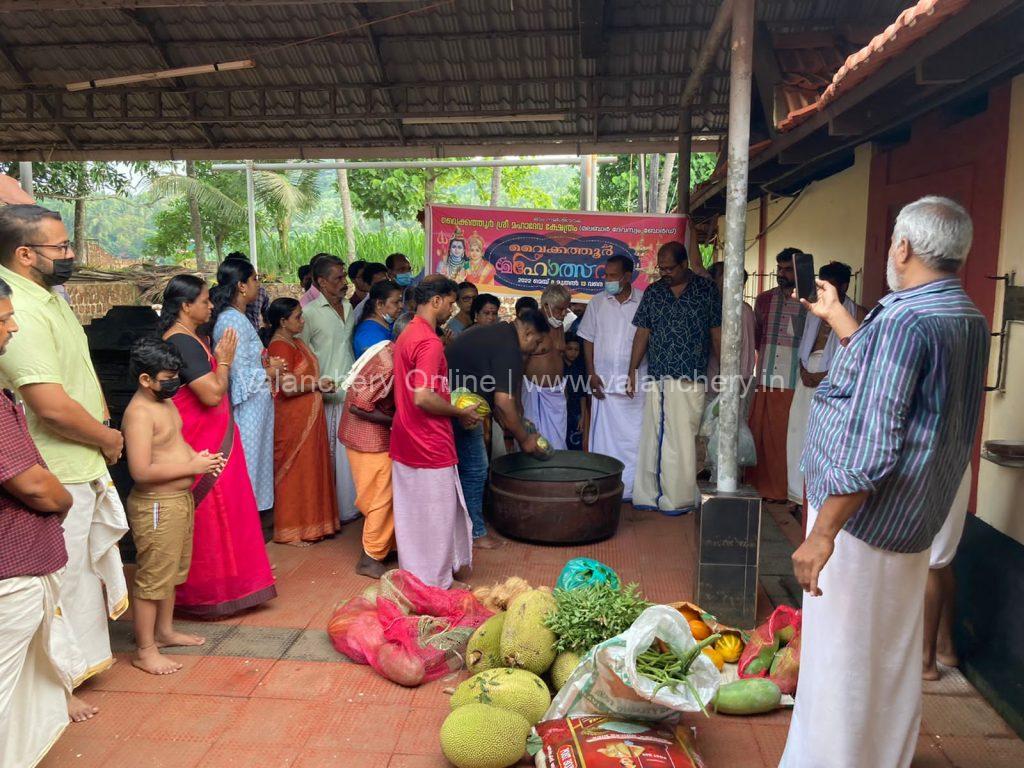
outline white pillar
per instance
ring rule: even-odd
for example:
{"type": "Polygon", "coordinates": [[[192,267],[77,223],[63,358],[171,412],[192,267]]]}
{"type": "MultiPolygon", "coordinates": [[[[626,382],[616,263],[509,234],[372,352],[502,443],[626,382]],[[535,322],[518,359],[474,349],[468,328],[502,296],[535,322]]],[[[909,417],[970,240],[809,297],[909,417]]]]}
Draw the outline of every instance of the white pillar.
{"type": "Polygon", "coordinates": [[[245,160],[246,172],[247,210],[249,237],[249,257],[253,266],[258,270],[257,239],[255,197],[253,169],[253,160],[245,160]]]}

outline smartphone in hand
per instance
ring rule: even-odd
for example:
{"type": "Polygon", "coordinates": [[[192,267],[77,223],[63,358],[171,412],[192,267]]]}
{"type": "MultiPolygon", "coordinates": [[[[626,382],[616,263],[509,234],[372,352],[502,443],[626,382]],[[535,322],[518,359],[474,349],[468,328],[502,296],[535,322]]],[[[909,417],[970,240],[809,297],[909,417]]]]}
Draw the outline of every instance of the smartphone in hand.
{"type": "Polygon", "coordinates": [[[796,286],[797,298],[806,300],[812,303],[817,301],[816,275],[813,254],[798,253],[793,255],[793,264],[796,286]]]}

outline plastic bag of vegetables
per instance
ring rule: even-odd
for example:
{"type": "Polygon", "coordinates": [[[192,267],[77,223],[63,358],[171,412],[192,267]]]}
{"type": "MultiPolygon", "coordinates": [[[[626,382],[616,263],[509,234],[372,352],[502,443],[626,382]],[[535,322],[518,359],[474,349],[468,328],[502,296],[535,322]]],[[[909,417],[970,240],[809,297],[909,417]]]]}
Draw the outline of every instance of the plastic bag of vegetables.
{"type": "Polygon", "coordinates": [[[676,722],[681,712],[704,712],[714,698],[720,683],[720,675],[711,659],[700,652],[700,645],[694,638],[684,617],[676,610],[664,605],[655,605],[646,609],[626,631],[598,645],[588,652],[553,701],[543,720],[579,715],[597,714],[651,722],[676,722]],[[658,663],[656,647],[663,647],[679,661],[674,670],[658,663]]]}

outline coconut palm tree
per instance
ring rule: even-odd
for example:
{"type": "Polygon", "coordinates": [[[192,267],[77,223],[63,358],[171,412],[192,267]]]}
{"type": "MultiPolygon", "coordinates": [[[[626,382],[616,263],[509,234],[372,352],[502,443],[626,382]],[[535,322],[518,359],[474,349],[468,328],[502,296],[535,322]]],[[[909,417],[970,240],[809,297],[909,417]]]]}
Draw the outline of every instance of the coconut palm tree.
{"type": "MultiPolygon", "coordinates": [[[[156,177],[151,184],[151,192],[159,197],[174,197],[183,196],[195,201],[200,213],[198,231],[213,239],[219,262],[223,259],[223,244],[227,238],[246,226],[247,218],[244,181],[239,174],[213,174],[196,168],[194,176],[172,173],[156,177]]],[[[315,207],[320,195],[317,185],[317,172],[312,169],[295,174],[257,170],[253,173],[257,209],[257,226],[262,229],[263,222],[269,218],[277,232],[282,252],[287,253],[289,235],[294,217],[315,207]]],[[[197,243],[197,267],[200,248],[197,243]]],[[[194,238],[197,230],[193,219],[194,238]]]]}

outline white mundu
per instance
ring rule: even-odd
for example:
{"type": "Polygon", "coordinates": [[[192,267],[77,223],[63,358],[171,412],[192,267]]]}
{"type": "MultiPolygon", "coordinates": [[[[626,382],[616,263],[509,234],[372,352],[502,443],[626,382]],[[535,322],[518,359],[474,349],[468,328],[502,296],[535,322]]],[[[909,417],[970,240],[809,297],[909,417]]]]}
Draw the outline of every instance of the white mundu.
{"type": "MultiPolygon", "coordinates": [[[[633,487],[645,404],[644,388],[640,387],[634,399],[625,395],[625,386],[636,327],[631,323],[644,293],[634,287],[628,300],[621,302],[614,296],[603,293],[592,298],[580,324],[578,334],[580,338],[593,344],[594,368],[597,375],[601,377],[606,395],[605,399],[591,398],[592,411],[588,446],[590,451],[614,457],[624,464],[622,479],[624,487],[624,500],[629,501],[633,496],[633,487]]],[[[643,380],[647,373],[645,360],[638,372],[639,380],[643,380]]]]}
{"type": "Polygon", "coordinates": [[[74,682],[86,673],[86,660],[80,653],[59,607],[59,598],[62,573],[43,576],[16,577],[0,580],[0,768],[19,768],[36,765],[59,738],[69,722],[67,705],[74,682]]]}
{"type": "MultiPolygon", "coordinates": [[[[880,550],[841,530],[836,538],[834,552],[819,576],[820,597],[804,594],[799,686],[787,743],[779,768],[910,768],[918,740],[922,701],[921,674],[923,651],[923,598],[928,570],[929,550],[910,554],[880,550]],[[879,651],[899,648],[899,653],[879,651]]],[[[808,530],[814,525],[818,510],[808,509],[808,530]]]]}

